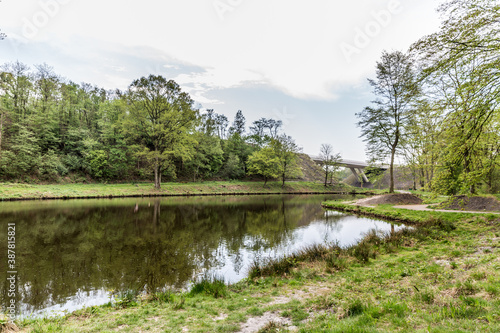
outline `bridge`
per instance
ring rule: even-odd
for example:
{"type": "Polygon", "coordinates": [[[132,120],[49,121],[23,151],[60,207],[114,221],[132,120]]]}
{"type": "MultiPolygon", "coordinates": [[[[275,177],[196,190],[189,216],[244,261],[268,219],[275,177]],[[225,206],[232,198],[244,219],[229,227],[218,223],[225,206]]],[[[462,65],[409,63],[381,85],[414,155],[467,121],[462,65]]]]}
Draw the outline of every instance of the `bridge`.
{"type": "MultiPolygon", "coordinates": [[[[337,163],[337,165],[342,167],[349,168],[356,178],[356,179],[360,179],[360,175],[363,183],[369,183],[369,181],[363,170],[367,167],[369,166],[369,164],[365,162],[352,160],[342,159],[337,163]]],[[[325,162],[324,161],[320,156],[310,155],[308,156],[315,162],[321,165],[325,162]]],[[[387,169],[383,167],[382,167],[382,169],[387,169]]]]}

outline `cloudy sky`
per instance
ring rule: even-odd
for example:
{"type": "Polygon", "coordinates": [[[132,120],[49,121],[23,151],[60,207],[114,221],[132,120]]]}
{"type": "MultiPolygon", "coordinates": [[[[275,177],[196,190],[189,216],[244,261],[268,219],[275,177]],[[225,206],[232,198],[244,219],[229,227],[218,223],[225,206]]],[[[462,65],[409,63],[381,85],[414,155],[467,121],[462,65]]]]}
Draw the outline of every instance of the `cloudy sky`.
{"type": "Polygon", "coordinates": [[[0,30],[9,37],[0,42],[0,64],[18,60],[29,65],[47,63],[60,75],[75,82],[88,82],[108,89],[125,88],[135,79],[152,73],[176,80],[203,108],[212,108],[232,120],[238,109],[242,110],[248,124],[262,117],[280,119],[284,122],[284,131],[293,137],[306,153],[318,154],[321,143],[330,143],[345,159],[365,160],[364,145],[357,127],[355,113],[360,111],[374,98],[365,78],[374,76],[375,63],[380,57],[382,50],[406,50],[417,39],[438,29],[440,20],[435,10],[440,2],[436,0],[227,0],[120,0],[0,0],[0,30]]]}

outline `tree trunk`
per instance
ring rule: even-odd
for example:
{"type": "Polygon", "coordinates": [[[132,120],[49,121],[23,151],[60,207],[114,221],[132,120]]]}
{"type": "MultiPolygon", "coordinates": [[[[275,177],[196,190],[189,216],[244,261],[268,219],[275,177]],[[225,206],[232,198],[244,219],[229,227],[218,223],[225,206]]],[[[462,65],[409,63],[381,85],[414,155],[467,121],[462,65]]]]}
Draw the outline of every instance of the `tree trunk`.
{"type": "Polygon", "coordinates": [[[282,189],[285,185],[285,173],[283,173],[282,176],[282,189]]]}
{"type": "Polygon", "coordinates": [[[325,175],[325,180],[324,184],[325,188],[327,186],[328,176],[328,166],[326,166],[325,175]]]}
{"type": "Polygon", "coordinates": [[[389,193],[394,193],[394,160],[395,152],[395,148],[394,145],[391,151],[391,155],[390,170],[390,184],[389,193]]]}
{"type": "Polygon", "coordinates": [[[400,129],[396,130],[396,134],[394,143],[391,148],[391,153],[390,172],[390,184],[389,193],[394,193],[394,161],[396,150],[399,140],[399,130],[400,129]]]}
{"type": "Polygon", "coordinates": [[[159,174],[160,170],[159,165],[159,161],[158,157],[155,157],[155,166],[154,170],[155,176],[155,189],[160,189],[161,185],[160,175],[159,174]]]}

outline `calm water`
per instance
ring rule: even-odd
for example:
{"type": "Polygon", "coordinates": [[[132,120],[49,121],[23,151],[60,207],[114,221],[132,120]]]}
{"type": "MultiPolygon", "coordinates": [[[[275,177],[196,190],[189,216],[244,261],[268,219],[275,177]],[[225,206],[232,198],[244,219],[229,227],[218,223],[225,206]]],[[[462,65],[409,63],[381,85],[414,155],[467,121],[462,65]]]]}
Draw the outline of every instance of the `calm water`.
{"type": "MultiPolygon", "coordinates": [[[[385,222],[348,215],[322,209],[320,203],[325,200],[340,198],[330,195],[308,196],[255,196],[142,199],[85,200],[0,203],[0,253],[7,253],[7,223],[16,223],[16,262],[18,274],[18,311],[37,316],[66,310],[71,311],[87,306],[104,304],[110,300],[110,290],[118,291],[133,290],[149,291],[165,288],[184,288],[192,281],[206,273],[222,275],[227,282],[235,282],[246,277],[248,266],[253,260],[280,256],[294,252],[310,244],[336,241],[345,246],[356,242],[363,234],[371,229],[390,231],[392,226],[385,222]]],[[[7,259],[0,261],[0,291],[2,310],[6,307],[8,285],[6,281],[7,259]]]]}

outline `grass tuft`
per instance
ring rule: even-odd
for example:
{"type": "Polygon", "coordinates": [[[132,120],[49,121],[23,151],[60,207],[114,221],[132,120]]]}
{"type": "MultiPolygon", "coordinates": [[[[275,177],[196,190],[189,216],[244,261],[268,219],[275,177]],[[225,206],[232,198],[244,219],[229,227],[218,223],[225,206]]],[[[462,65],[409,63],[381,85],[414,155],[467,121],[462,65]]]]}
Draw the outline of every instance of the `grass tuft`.
{"type": "Polygon", "coordinates": [[[188,294],[188,296],[192,297],[196,295],[201,294],[209,295],[215,298],[219,298],[227,296],[228,292],[228,289],[223,277],[215,276],[210,277],[204,277],[199,281],[195,283],[188,294]]]}

